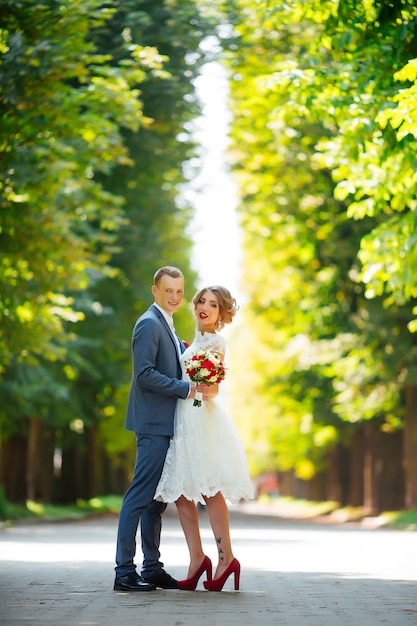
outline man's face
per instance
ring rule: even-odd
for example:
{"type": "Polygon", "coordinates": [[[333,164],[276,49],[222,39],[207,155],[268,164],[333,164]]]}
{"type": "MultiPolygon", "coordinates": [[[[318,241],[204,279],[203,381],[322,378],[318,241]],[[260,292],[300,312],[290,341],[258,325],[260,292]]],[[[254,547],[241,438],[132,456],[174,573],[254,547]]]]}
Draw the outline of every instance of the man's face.
{"type": "Polygon", "coordinates": [[[172,316],[180,307],[184,293],[184,280],[182,277],[174,278],[166,274],[161,277],[158,287],[153,284],[152,291],[155,299],[155,303],[159,305],[167,314],[172,316]]]}

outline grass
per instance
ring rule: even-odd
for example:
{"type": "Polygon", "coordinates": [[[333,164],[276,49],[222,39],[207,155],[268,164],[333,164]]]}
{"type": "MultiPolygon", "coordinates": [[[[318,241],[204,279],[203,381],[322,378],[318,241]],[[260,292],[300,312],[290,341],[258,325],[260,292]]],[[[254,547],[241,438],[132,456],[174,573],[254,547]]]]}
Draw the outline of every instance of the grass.
{"type": "Polygon", "coordinates": [[[390,528],[394,528],[417,531],[417,509],[399,512],[391,512],[383,513],[383,515],[387,517],[388,521],[388,525],[390,528]]]}
{"type": "Polygon", "coordinates": [[[111,495],[100,497],[96,497],[89,500],[78,500],[74,505],[57,505],[40,503],[29,500],[24,504],[14,504],[7,501],[0,492],[0,520],[7,523],[18,520],[41,519],[81,519],[92,514],[115,513],[119,512],[122,500],[122,496],[111,495]]]}
{"type": "MultiPolygon", "coordinates": [[[[60,505],[44,504],[28,500],[24,505],[8,503],[0,487],[0,520],[4,525],[17,520],[45,520],[68,519],[82,519],[91,515],[103,514],[107,513],[118,514],[122,501],[122,496],[110,495],[97,497],[87,500],[78,500],[74,505],[60,505]]],[[[362,507],[339,507],[338,503],[330,501],[318,502],[287,497],[271,497],[264,495],[257,500],[261,506],[271,508],[271,512],[287,518],[310,519],[325,516],[336,522],[359,521],[369,516],[362,507]]],[[[407,511],[390,511],[380,513],[377,517],[380,521],[380,525],[388,528],[417,531],[417,509],[407,511]]]]}
{"type": "MultiPolygon", "coordinates": [[[[279,515],[286,517],[294,517],[304,519],[310,519],[322,516],[328,516],[330,520],[341,523],[360,521],[371,516],[363,507],[340,507],[339,503],[331,501],[318,502],[287,497],[272,498],[263,494],[258,500],[259,503],[268,506],[279,515]]],[[[382,512],[376,516],[372,516],[380,521],[380,525],[388,528],[408,530],[417,530],[417,509],[407,511],[390,511],[382,512]]]]}
{"type": "Polygon", "coordinates": [[[330,501],[321,502],[311,501],[284,496],[276,497],[271,497],[264,494],[259,497],[257,501],[262,505],[271,506],[272,509],[276,510],[277,514],[281,511],[285,516],[293,516],[307,519],[332,513],[338,507],[338,503],[330,501]]]}

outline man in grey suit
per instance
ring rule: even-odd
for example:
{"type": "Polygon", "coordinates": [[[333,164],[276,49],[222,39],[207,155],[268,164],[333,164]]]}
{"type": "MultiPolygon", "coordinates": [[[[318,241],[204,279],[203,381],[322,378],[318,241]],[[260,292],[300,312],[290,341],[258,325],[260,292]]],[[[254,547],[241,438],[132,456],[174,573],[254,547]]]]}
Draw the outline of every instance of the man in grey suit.
{"type": "MultiPolygon", "coordinates": [[[[172,316],[180,307],[184,292],[184,277],[179,269],[167,266],[155,272],[152,290],[155,301],[137,321],[134,327],[132,339],[132,377],[129,395],[125,428],[134,432],[136,436],[137,453],[132,483],[125,495],[120,512],[117,542],[114,591],[150,591],[156,588],[177,588],[177,581],[164,571],[159,549],[162,520],[162,514],[168,505],[152,500],[161,475],[170,441],[174,431],[174,417],[177,398],[194,397],[195,384],[181,380],[180,356],[185,347],[176,335],[173,327],[172,316]],[[136,549],[136,536],[140,520],[142,549],[144,555],[141,576],[137,573],[134,561],[136,549]]],[[[199,385],[199,390],[210,395],[208,386],[199,385]]]]}

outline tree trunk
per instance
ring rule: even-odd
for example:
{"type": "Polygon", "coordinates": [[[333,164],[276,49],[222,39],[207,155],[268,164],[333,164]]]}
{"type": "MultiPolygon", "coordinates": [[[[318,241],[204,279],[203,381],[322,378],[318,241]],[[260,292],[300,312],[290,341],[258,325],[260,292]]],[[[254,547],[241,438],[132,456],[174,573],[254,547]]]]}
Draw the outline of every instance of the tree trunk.
{"type": "Polygon", "coordinates": [[[62,457],[61,474],[55,485],[56,489],[54,501],[61,504],[74,503],[77,497],[75,476],[76,472],[76,451],[75,447],[65,447],[62,451],[62,457]]]}
{"type": "Polygon", "coordinates": [[[337,445],[327,454],[326,461],[326,500],[334,502],[341,503],[341,485],[339,467],[339,450],[337,445]]]}
{"type": "Polygon", "coordinates": [[[382,510],[398,510],[404,508],[404,474],[402,462],[403,436],[403,432],[400,431],[392,433],[381,432],[382,453],[383,463],[381,505],[382,510]]]}
{"type": "Polygon", "coordinates": [[[34,501],[51,502],[52,496],[53,472],[53,444],[51,435],[48,432],[43,421],[40,417],[35,416],[29,421],[27,456],[27,469],[26,474],[27,498],[34,501]]]}
{"type": "Polygon", "coordinates": [[[1,442],[0,469],[0,483],[4,489],[5,497],[12,502],[25,502],[26,498],[26,475],[27,453],[27,436],[16,434],[1,442]]]}
{"type": "Polygon", "coordinates": [[[308,499],[313,501],[322,502],[326,500],[326,476],[325,472],[320,472],[315,475],[311,480],[307,481],[308,492],[308,499]]]}
{"type": "Polygon", "coordinates": [[[290,470],[286,472],[282,472],[278,474],[279,480],[279,487],[281,495],[295,498],[308,499],[308,485],[307,481],[303,481],[296,477],[294,470],[290,470]]]}
{"type": "Polygon", "coordinates": [[[407,510],[417,508],[417,387],[413,385],[407,385],[404,390],[405,396],[405,402],[406,414],[404,432],[404,462],[405,484],[405,506],[407,510]]]}
{"type": "Polygon", "coordinates": [[[362,506],[364,501],[364,430],[362,428],[354,433],[350,448],[350,469],[349,492],[348,502],[351,506],[356,507],[362,506]]]}
{"type": "Polygon", "coordinates": [[[338,503],[342,506],[346,505],[348,502],[349,476],[349,451],[342,444],[337,444],[329,454],[326,459],[326,499],[338,503]]]}
{"type": "MultiPolygon", "coordinates": [[[[131,481],[131,470],[133,465],[128,454],[126,453],[119,453],[118,455],[111,458],[106,466],[106,474],[107,478],[106,483],[106,492],[109,494],[116,494],[123,495],[127,490],[131,481]],[[129,461],[129,465],[127,464],[127,460],[129,461]]],[[[279,482],[279,491],[281,494],[281,486],[279,482]]]]}
{"type": "Polygon", "coordinates": [[[100,495],[105,495],[105,477],[104,466],[106,462],[102,444],[98,432],[98,426],[95,424],[88,427],[87,431],[88,457],[88,462],[87,466],[88,470],[88,497],[91,498],[100,495]]]}
{"type": "Polygon", "coordinates": [[[383,462],[381,452],[381,432],[378,424],[372,421],[366,423],[364,429],[364,441],[365,445],[364,450],[364,509],[369,514],[376,514],[381,510],[382,478],[383,462]]]}

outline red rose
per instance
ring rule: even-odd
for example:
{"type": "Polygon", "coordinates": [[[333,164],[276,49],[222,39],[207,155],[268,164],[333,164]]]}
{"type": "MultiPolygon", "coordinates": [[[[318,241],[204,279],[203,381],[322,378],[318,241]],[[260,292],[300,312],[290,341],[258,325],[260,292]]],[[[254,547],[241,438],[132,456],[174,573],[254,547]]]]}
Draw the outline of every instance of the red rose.
{"type": "Polygon", "coordinates": [[[210,371],[215,371],[216,367],[215,369],[215,364],[208,360],[205,360],[201,365],[201,367],[210,371]]]}

